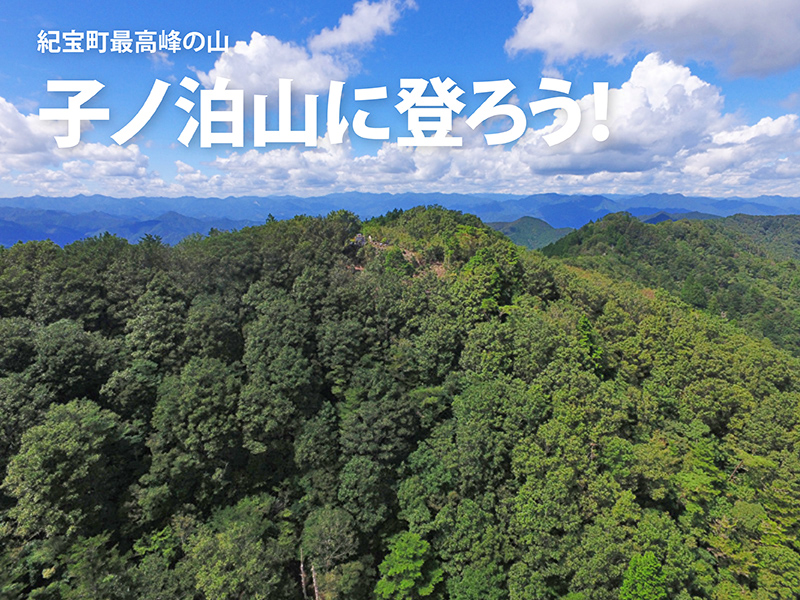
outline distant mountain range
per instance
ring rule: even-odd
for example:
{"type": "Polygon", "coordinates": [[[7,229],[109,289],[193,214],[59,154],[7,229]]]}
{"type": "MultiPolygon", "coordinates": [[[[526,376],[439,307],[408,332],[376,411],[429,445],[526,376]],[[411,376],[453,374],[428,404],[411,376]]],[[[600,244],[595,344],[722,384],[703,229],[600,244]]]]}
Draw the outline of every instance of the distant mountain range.
{"type": "Polygon", "coordinates": [[[231,230],[259,224],[260,222],[245,220],[235,220],[224,218],[193,218],[171,211],[149,219],[142,219],[113,215],[99,211],[94,211],[75,214],[65,211],[0,207],[0,245],[9,246],[19,241],[50,239],[60,245],[65,245],[77,240],[109,232],[134,242],[147,234],[159,236],[165,243],[174,244],[193,233],[208,234],[211,229],[231,230]]]}
{"type": "Polygon", "coordinates": [[[406,209],[420,205],[436,205],[477,215],[485,222],[500,223],[517,228],[514,235],[535,235],[529,242],[538,244],[538,235],[544,232],[540,224],[514,222],[523,217],[533,217],[556,229],[577,228],[615,212],[625,211],[647,222],[668,220],[724,217],[740,213],[755,215],[800,214],[800,197],[764,196],[753,198],[717,198],[685,196],[678,194],[618,195],[587,195],[535,194],[526,196],[502,194],[375,194],[352,192],[305,198],[290,196],[207,198],[185,197],[174,198],[158,197],[114,198],[101,195],[65,197],[32,196],[0,199],[0,244],[7,246],[19,241],[49,238],[61,245],[107,231],[135,242],[145,234],[159,235],[165,242],[173,244],[191,233],[207,234],[211,229],[230,230],[263,223],[270,215],[282,220],[299,214],[323,215],[335,210],[348,209],[364,219],[383,214],[393,209],[406,209]]]}

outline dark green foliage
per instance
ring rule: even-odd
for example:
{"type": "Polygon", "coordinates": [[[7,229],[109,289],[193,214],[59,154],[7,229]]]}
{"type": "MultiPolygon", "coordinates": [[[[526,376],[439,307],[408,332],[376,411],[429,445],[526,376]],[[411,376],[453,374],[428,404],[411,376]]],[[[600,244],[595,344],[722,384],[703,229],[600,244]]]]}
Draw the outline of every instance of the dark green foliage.
{"type": "Polygon", "coordinates": [[[185,329],[185,343],[186,353],[191,356],[200,355],[232,362],[240,360],[243,352],[243,341],[237,313],[233,307],[227,305],[221,296],[198,296],[193,301],[187,313],[185,329]]]}
{"type": "Polygon", "coordinates": [[[174,371],[182,362],[182,347],[185,337],[184,325],[187,311],[186,300],[183,294],[166,274],[158,274],[147,286],[145,293],[138,298],[132,309],[133,315],[126,325],[126,343],[130,350],[130,357],[134,360],[145,360],[155,363],[164,372],[174,371]]]}
{"type": "Polygon", "coordinates": [[[37,281],[57,258],[61,251],[53,242],[48,240],[39,242],[34,241],[23,244],[19,243],[11,247],[0,250],[0,314],[4,317],[21,317],[26,315],[32,299],[37,281]]]}
{"type": "Polygon", "coordinates": [[[236,495],[231,488],[236,471],[244,461],[240,429],[236,416],[240,384],[235,373],[226,365],[217,359],[196,357],[190,360],[179,376],[169,376],[160,386],[158,403],[154,410],[152,424],[154,432],[148,442],[152,455],[150,470],[142,480],[143,487],[140,502],[147,518],[155,520],[163,519],[181,506],[202,507],[214,506],[215,501],[236,495]]]}
{"type": "Polygon", "coordinates": [[[3,488],[17,502],[8,512],[20,537],[96,535],[104,531],[114,531],[118,523],[117,507],[134,471],[131,448],[125,437],[125,431],[117,416],[87,400],[76,400],[64,405],[54,405],[46,413],[42,424],[30,428],[23,436],[20,450],[10,461],[3,488]]]}
{"type": "Polygon", "coordinates": [[[116,547],[108,548],[108,534],[77,541],[60,560],[63,570],[60,580],[57,585],[58,593],[63,600],[84,600],[88,598],[101,598],[111,600],[134,600],[125,558],[120,555],[116,547]]]}
{"type": "Polygon", "coordinates": [[[142,359],[134,359],[129,366],[124,369],[113,372],[100,390],[100,394],[103,404],[145,430],[149,429],[149,424],[157,399],[157,391],[162,379],[156,363],[142,359]]]}
{"type": "Polygon", "coordinates": [[[32,363],[36,354],[35,333],[36,329],[34,323],[24,318],[18,317],[0,318],[0,339],[4,340],[0,348],[0,376],[4,376],[22,371],[32,363]]]}
{"type": "Polygon", "coordinates": [[[32,368],[38,385],[52,401],[65,402],[69,400],[84,397],[97,400],[101,384],[110,372],[113,361],[113,347],[105,338],[85,331],[79,322],[64,319],[41,328],[37,330],[34,340],[36,358],[32,368]]]}
{"type": "Polygon", "coordinates": [[[0,465],[4,473],[6,463],[18,451],[22,436],[29,428],[38,423],[49,402],[47,399],[36,398],[25,376],[17,374],[13,374],[7,377],[0,378],[0,465]]]}
{"type": "Polygon", "coordinates": [[[109,234],[76,242],[65,247],[47,268],[41,271],[27,311],[34,320],[41,323],[49,323],[62,319],[80,320],[89,331],[109,331],[119,324],[113,322],[110,311],[111,307],[104,278],[112,270],[115,260],[126,251],[129,242],[109,234]]]}
{"type": "Polygon", "coordinates": [[[365,223],[344,211],[185,240],[172,249],[153,236],[133,245],[109,235],[67,246],[31,242],[0,250],[0,434],[0,597],[29,600],[46,598],[344,600],[402,599],[481,600],[757,599],[798,597],[800,590],[800,377],[799,274],[789,241],[796,226],[790,218],[647,224],[616,214],[566,237],[544,254],[525,251],[470,216],[431,206],[392,213],[365,223]]]}
{"type": "Polygon", "coordinates": [[[771,254],[783,260],[792,259],[800,259],[800,248],[797,241],[800,236],[800,217],[796,215],[785,215],[773,217],[761,217],[742,214],[738,214],[723,220],[725,228],[744,234],[756,244],[764,248],[771,254]]]}

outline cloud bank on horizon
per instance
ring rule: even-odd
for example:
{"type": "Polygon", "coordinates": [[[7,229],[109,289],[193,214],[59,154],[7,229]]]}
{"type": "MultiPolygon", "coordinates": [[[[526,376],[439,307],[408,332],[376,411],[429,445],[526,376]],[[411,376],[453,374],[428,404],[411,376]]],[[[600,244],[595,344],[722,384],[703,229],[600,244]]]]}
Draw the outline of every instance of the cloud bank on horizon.
{"type": "MultiPolygon", "coordinates": [[[[268,149],[216,147],[203,150],[178,146],[161,122],[152,124],[126,146],[114,145],[98,124],[86,126],[81,145],[58,150],[52,135],[63,133],[58,123],[41,121],[28,105],[55,106],[64,98],[32,93],[3,94],[8,76],[22,77],[11,65],[0,71],[0,196],[99,194],[114,196],[210,196],[288,194],[303,196],[345,191],[385,192],[620,193],[677,192],[715,196],[798,195],[800,176],[800,137],[795,109],[800,92],[800,16],[790,0],[764,0],[757,7],[743,0],[690,0],[666,4],[645,0],[520,0],[518,6],[497,5],[497,23],[487,19],[482,36],[480,14],[473,23],[442,15],[430,0],[359,0],[334,19],[303,32],[254,31],[221,54],[209,55],[207,67],[179,61],[201,57],[179,53],[148,64],[139,77],[148,86],[156,76],[176,82],[188,73],[209,89],[219,76],[231,79],[230,88],[245,90],[245,96],[276,93],[278,78],[293,78],[296,92],[321,94],[321,130],[324,134],[324,99],[331,80],[358,82],[358,86],[397,86],[398,77],[446,77],[452,65],[475,80],[485,80],[487,69],[518,84],[520,73],[536,73],[517,89],[514,101],[527,111],[527,102],[542,97],[536,88],[541,75],[552,74],[574,82],[609,80],[608,142],[594,141],[595,100],[592,94],[574,95],[583,113],[580,130],[565,143],[549,147],[542,138],[563,124],[563,110],[531,122],[519,141],[505,146],[487,146],[484,126],[472,131],[463,115],[455,118],[452,132],[465,140],[462,148],[408,148],[393,139],[369,146],[346,135],[343,144],[332,144],[323,134],[314,149],[296,145],[268,149]],[[444,47],[453,62],[437,65],[437,49],[444,47]],[[481,39],[452,48],[471,31],[481,39]],[[427,48],[430,58],[413,58],[427,48]]],[[[102,75],[107,86],[123,86],[131,76],[111,69],[102,75]]],[[[42,69],[52,57],[37,55],[39,70],[27,86],[43,88],[42,69]]],[[[504,120],[494,119],[487,128],[503,129],[504,120]]],[[[456,80],[462,88],[471,92],[471,81],[456,80]]],[[[45,77],[55,79],[60,67],[54,66],[45,77]]],[[[31,24],[27,34],[35,39],[38,30],[31,24]]],[[[307,2],[309,14],[321,3],[307,2]]],[[[180,121],[180,112],[162,118],[180,121]]]]}
{"type": "Polygon", "coordinates": [[[800,20],[797,3],[792,0],[763,0],[755,4],[749,0],[694,0],[679,2],[655,2],[651,0],[607,0],[603,2],[580,0],[520,0],[519,4],[524,14],[504,46],[508,52],[537,51],[545,53],[549,61],[562,62],[579,56],[606,57],[619,61],[640,51],[665,51],[679,58],[709,61],[735,75],[764,76],[795,67],[800,61],[800,20]]]}

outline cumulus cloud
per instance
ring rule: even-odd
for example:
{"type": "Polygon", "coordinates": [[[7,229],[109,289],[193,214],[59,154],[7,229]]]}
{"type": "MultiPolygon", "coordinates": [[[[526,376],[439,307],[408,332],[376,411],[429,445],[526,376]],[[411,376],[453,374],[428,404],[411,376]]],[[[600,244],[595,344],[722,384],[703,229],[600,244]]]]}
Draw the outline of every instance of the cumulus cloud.
{"type": "MultiPolygon", "coordinates": [[[[483,139],[486,123],[475,131],[465,125],[465,114],[454,119],[452,135],[464,137],[462,148],[410,148],[388,141],[370,155],[356,152],[346,134],[342,144],[332,144],[325,134],[314,149],[298,145],[275,148],[228,151],[204,163],[190,164],[188,159],[175,161],[176,176],[167,183],[152,168],[149,159],[135,143],[122,147],[85,142],[72,149],[56,149],[53,138],[55,123],[42,122],[0,98],[0,177],[6,190],[23,190],[27,194],[71,195],[77,193],[101,193],[117,196],[154,195],[172,196],[185,195],[208,196],[290,194],[305,196],[347,191],[390,192],[532,193],[542,191],[573,193],[644,193],[653,191],[713,195],[797,194],[800,165],[800,118],[793,114],[764,118],[754,124],[743,122],[740,116],[726,113],[720,90],[692,73],[690,69],[653,52],[634,66],[626,83],[609,91],[608,127],[612,135],[603,143],[593,140],[594,98],[591,94],[576,100],[581,110],[581,124],[573,138],[550,148],[542,138],[562,126],[567,114],[559,109],[544,126],[529,127],[517,142],[508,146],[488,146],[483,139]]],[[[504,127],[493,122],[491,130],[504,127]]]]}
{"type": "Polygon", "coordinates": [[[203,85],[210,88],[218,77],[230,79],[232,88],[243,89],[247,98],[256,93],[260,94],[276,92],[279,78],[294,79],[293,90],[307,93],[327,92],[330,80],[344,80],[359,69],[359,64],[353,53],[353,48],[370,45],[379,35],[392,33],[393,26],[405,10],[416,7],[412,0],[381,0],[374,2],[359,0],[353,7],[352,13],[342,16],[337,26],[332,29],[326,29],[311,37],[305,45],[282,41],[274,36],[253,32],[249,42],[239,41],[231,48],[222,53],[211,71],[197,73],[203,85]]]}
{"type": "Polygon", "coordinates": [[[65,195],[100,193],[121,196],[162,193],[177,193],[178,189],[167,184],[149,168],[149,158],[134,144],[123,146],[83,142],[74,148],[59,150],[54,139],[54,135],[64,135],[66,124],[61,122],[41,121],[36,114],[24,115],[12,104],[0,96],[0,175],[6,193],[65,195]]]}
{"type": "Polygon", "coordinates": [[[717,88],[692,74],[690,69],[653,53],[635,65],[627,82],[609,92],[609,140],[600,144],[590,135],[594,124],[594,98],[590,95],[578,100],[583,115],[580,130],[567,142],[549,148],[542,137],[562,126],[565,116],[557,110],[552,123],[538,129],[530,129],[510,148],[486,146],[480,129],[472,133],[461,116],[454,121],[453,135],[465,135],[462,148],[407,148],[388,141],[373,155],[355,155],[349,143],[333,146],[323,137],[315,150],[296,147],[259,152],[255,150],[230,154],[209,164],[215,175],[205,175],[202,169],[183,169],[179,182],[188,194],[215,195],[262,193],[312,195],[338,191],[406,192],[411,191],[531,193],[537,191],[588,192],[640,192],[661,191],[711,195],[775,193],[796,194],[796,180],[800,173],[800,148],[797,115],[767,118],[751,126],[724,112],[724,99],[717,88]]]}
{"type": "Polygon", "coordinates": [[[371,3],[367,0],[360,0],[354,5],[352,14],[342,16],[337,27],[333,29],[325,29],[310,39],[308,43],[309,49],[313,52],[328,52],[352,46],[361,46],[369,44],[380,34],[391,34],[394,23],[400,18],[402,11],[407,8],[416,8],[416,4],[412,1],[399,2],[392,0],[371,3]]]}
{"type": "Polygon", "coordinates": [[[0,174],[20,169],[25,170],[55,162],[52,155],[55,145],[53,134],[63,134],[63,131],[55,129],[52,122],[44,122],[32,115],[25,116],[11,103],[0,96],[0,174]]]}
{"type": "Polygon", "coordinates": [[[160,51],[159,52],[148,54],[147,57],[150,61],[154,68],[170,68],[174,66],[174,62],[170,60],[169,56],[166,52],[160,51]]]}
{"type": "Polygon", "coordinates": [[[680,60],[688,58],[711,61],[737,75],[763,75],[788,69],[800,65],[800,13],[796,0],[762,0],[756,4],[749,0],[684,0],[673,2],[655,2],[651,0],[608,0],[600,3],[590,0],[518,0],[523,15],[505,46],[510,54],[531,50],[544,52],[550,62],[561,62],[577,56],[608,57],[617,61],[634,52],[661,50],[680,60]]]}
{"type": "Polygon", "coordinates": [[[247,98],[251,97],[255,93],[274,93],[277,89],[279,78],[294,79],[294,89],[306,92],[318,92],[327,91],[330,80],[341,80],[347,77],[351,67],[344,61],[332,55],[323,53],[313,54],[303,47],[290,42],[283,42],[275,37],[253,32],[249,42],[237,41],[233,48],[226,50],[216,62],[214,68],[207,73],[198,72],[198,76],[205,87],[211,88],[218,77],[222,77],[232,80],[230,88],[243,89],[247,98]]]}

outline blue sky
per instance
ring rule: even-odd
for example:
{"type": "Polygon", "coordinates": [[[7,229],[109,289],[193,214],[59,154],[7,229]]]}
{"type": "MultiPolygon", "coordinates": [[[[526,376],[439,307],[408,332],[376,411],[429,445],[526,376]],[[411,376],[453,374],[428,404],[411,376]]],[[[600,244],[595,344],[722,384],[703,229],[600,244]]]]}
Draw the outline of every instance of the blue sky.
{"type": "Polygon", "coordinates": [[[289,194],[305,196],[353,190],[370,192],[625,193],[672,192],[717,196],[800,195],[800,17],[795,0],[688,0],[666,3],[656,0],[533,0],[482,2],[439,0],[326,1],[223,4],[213,2],[26,2],[5,7],[0,19],[0,196],[103,194],[114,196],[211,196],[289,194]],[[36,45],[39,32],[138,31],[145,30],[228,35],[227,52],[96,53],[41,53],[36,45]],[[461,147],[408,147],[397,140],[409,136],[409,114],[396,111],[402,79],[451,78],[464,92],[458,99],[465,104],[446,136],[461,138],[461,147]],[[201,121],[200,95],[223,76],[245,99],[243,144],[200,147],[199,129],[187,148],[177,141],[189,116],[174,104],[182,96],[196,103],[190,115],[201,121]],[[267,129],[277,129],[278,79],[293,78],[293,128],[303,127],[303,94],[318,94],[318,137],[315,146],[276,144],[254,147],[252,95],[267,95],[267,129]],[[47,80],[99,80],[105,87],[84,107],[109,109],[109,121],[85,121],[78,146],[59,149],[54,137],[66,134],[66,123],[39,119],[39,108],[66,108],[69,93],[47,91],[47,80]],[[473,93],[473,82],[507,80],[517,88],[502,101],[524,116],[525,132],[509,143],[490,145],[484,135],[510,130],[512,119],[495,116],[471,128],[466,121],[489,95],[473,93]],[[154,115],[134,138],[120,146],[110,138],[138,112],[157,79],[171,84],[154,115]],[[562,110],[533,115],[529,103],[553,97],[570,98],[580,110],[580,128],[565,142],[550,146],[545,137],[575,119],[562,110]],[[342,115],[351,123],[340,144],[326,134],[328,91],[331,80],[344,81],[342,115]],[[597,121],[593,82],[609,82],[608,140],[598,143],[591,134],[597,121]],[[361,109],[369,111],[368,125],[390,128],[390,140],[365,140],[354,133],[354,115],[361,109]],[[569,95],[539,89],[543,76],[572,82],[569,95]],[[354,90],[386,86],[387,99],[355,102],[354,90]],[[203,84],[194,94],[178,85],[187,76],[203,84]]]}

